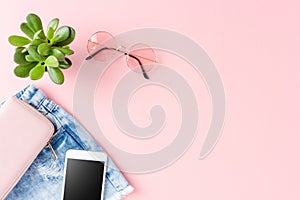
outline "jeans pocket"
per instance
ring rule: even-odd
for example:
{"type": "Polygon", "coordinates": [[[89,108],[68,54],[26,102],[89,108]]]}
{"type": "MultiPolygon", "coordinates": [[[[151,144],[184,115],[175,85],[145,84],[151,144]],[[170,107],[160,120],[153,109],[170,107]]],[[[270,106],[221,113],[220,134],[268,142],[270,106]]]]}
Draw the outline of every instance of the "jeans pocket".
{"type": "Polygon", "coordinates": [[[34,163],[35,166],[39,172],[40,175],[44,176],[44,178],[51,180],[59,179],[62,178],[63,174],[64,164],[66,151],[70,149],[82,149],[81,145],[80,147],[80,142],[74,139],[64,128],[60,128],[54,135],[54,136],[51,141],[51,145],[54,151],[57,156],[57,159],[54,158],[54,156],[49,147],[45,147],[40,153],[34,163]]]}

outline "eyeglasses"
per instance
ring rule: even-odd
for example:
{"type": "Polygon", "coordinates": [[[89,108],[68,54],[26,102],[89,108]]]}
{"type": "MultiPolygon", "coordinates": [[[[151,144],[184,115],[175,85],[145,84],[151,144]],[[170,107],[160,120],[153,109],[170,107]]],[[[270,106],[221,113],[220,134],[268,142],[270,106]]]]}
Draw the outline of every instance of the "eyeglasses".
{"type": "Polygon", "coordinates": [[[158,62],[156,55],[153,49],[148,46],[144,44],[138,44],[134,45],[126,52],[126,47],[122,46],[118,46],[114,38],[110,33],[104,31],[100,31],[93,34],[88,41],[87,47],[89,55],[85,60],[89,60],[93,58],[100,61],[106,61],[112,58],[115,53],[119,52],[125,55],[127,59],[126,59],[128,67],[135,72],[142,73],[145,79],[149,79],[147,72],[152,68],[151,64],[158,62]]]}

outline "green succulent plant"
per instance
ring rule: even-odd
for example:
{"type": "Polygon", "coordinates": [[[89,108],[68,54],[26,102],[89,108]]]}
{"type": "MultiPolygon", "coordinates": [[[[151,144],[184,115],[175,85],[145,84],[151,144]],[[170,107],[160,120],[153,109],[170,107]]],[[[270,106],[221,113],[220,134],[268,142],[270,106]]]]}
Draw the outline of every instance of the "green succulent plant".
{"type": "Polygon", "coordinates": [[[63,84],[64,80],[64,76],[62,70],[67,69],[73,64],[70,59],[65,57],[74,53],[68,45],[73,42],[75,35],[75,31],[72,27],[66,26],[58,27],[59,23],[59,18],[52,19],[48,24],[46,32],[44,31],[40,17],[32,13],[27,15],[26,22],[21,23],[20,28],[27,37],[12,35],[8,39],[10,44],[16,47],[14,55],[14,61],[17,65],[14,69],[14,74],[18,77],[25,78],[29,76],[32,80],[37,80],[43,77],[44,73],[47,72],[54,83],[59,84],[63,84]]]}

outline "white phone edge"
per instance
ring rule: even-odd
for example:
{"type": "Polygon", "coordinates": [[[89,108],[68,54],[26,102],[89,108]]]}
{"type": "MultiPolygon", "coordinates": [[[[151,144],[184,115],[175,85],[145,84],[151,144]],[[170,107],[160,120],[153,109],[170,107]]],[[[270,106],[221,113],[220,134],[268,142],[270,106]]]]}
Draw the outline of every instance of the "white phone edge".
{"type": "Polygon", "coordinates": [[[107,156],[104,152],[94,151],[81,150],[69,149],[66,153],[64,167],[63,181],[62,188],[61,196],[61,200],[63,200],[64,194],[65,182],[66,176],[67,164],[68,158],[76,159],[81,160],[99,161],[104,162],[103,180],[102,183],[101,199],[98,200],[103,200],[104,192],[105,177],[106,173],[107,165],[107,156]]]}

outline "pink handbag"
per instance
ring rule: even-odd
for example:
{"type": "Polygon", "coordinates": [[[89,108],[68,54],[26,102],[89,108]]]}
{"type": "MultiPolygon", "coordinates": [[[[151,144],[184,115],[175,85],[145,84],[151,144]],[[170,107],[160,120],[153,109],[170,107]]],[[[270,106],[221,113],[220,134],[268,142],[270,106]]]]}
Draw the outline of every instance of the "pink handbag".
{"type": "Polygon", "coordinates": [[[52,123],[47,118],[25,102],[14,97],[12,97],[6,101],[0,109],[0,199],[4,199],[17,183],[43,148],[47,146],[51,149],[50,141],[54,132],[54,128],[52,123]]]}

